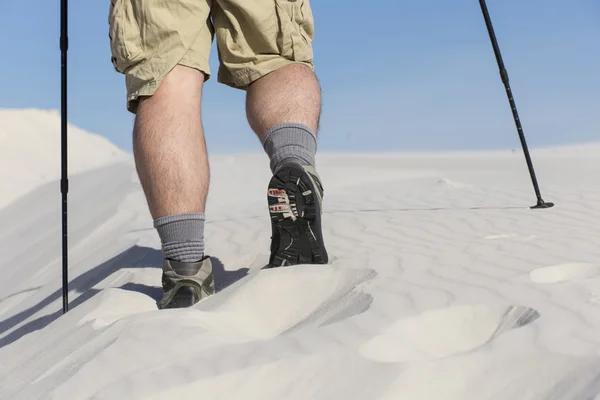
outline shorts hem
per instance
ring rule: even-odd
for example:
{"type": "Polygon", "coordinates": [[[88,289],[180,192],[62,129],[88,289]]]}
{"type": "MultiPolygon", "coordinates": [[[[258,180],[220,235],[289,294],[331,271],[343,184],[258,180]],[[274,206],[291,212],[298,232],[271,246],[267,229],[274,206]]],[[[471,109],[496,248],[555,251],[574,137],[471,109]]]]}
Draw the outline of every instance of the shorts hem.
{"type": "MultiPolygon", "coordinates": [[[[132,113],[136,114],[139,101],[138,101],[140,97],[148,97],[153,95],[172,68],[168,72],[159,74],[158,77],[147,82],[140,87],[134,90],[128,89],[127,98],[127,110],[132,113]]],[[[175,64],[197,69],[205,75],[205,82],[210,78],[210,67],[207,59],[192,59],[185,56],[180,61],[175,64]]]]}
{"type": "MultiPolygon", "coordinates": [[[[218,76],[218,82],[236,89],[247,90],[248,86],[255,81],[287,65],[298,64],[305,65],[314,71],[314,64],[310,61],[298,61],[285,59],[281,59],[274,62],[270,62],[269,65],[263,66],[258,65],[241,68],[234,71],[226,70],[221,70],[218,76]]],[[[223,65],[221,68],[225,68],[223,65]]]]}

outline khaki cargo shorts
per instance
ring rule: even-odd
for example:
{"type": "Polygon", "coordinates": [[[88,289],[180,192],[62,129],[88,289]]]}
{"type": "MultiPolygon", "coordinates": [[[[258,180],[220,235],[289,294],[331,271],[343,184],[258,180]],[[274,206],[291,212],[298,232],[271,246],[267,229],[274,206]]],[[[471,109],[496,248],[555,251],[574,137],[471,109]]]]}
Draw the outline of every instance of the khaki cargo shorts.
{"type": "Polygon", "coordinates": [[[314,33],[314,23],[309,0],[110,0],[109,21],[109,35],[113,67],[126,76],[127,100],[127,109],[134,114],[137,108],[137,101],[140,96],[151,96],[171,69],[178,64],[195,68],[210,76],[209,55],[215,33],[219,55],[218,82],[244,90],[253,81],[283,66],[293,63],[301,63],[313,68],[312,42],[314,33]]]}

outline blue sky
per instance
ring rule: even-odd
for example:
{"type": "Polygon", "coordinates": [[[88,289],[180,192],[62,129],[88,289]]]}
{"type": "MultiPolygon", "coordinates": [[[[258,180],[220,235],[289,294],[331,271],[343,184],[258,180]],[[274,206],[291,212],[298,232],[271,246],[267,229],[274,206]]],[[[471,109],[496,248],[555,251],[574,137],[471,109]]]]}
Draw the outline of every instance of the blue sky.
{"type": "MultiPolygon", "coordinates": [[[[316,67],[323,89],[323,109],[320,151],[395,151],[465,149],[516,148],[520,145],[477,0],[382,1],[372,2],[349,0],[312,1],[316,25],[314,48],[316,67]]],[[[600,140],[600,3],[596,0],[487,0],[526,135],[531,147],[600,140]]],[[[124,78],[114,71],[110,62],[107,15],[109,0],[97,1],[71,1],[69,33],[69,120],[90,132],[101,134],[130,152],[133,115],[125,110],[124,78]]],[[[0,108],[60,108],[59,0],[31,0],[26,1],[3,1],[0,17],[0,47],[3,51],[0,66],[0,108]]],[[[215,74],[204,90],[203,113],[209,151],[222,153],[229,152],[261,151],[260,145],[247,125],[244,112],[244,93],[217,83],[215,74]]],[[[210,68],[217,70],[219,61],[213,51],[210,68]]]]}

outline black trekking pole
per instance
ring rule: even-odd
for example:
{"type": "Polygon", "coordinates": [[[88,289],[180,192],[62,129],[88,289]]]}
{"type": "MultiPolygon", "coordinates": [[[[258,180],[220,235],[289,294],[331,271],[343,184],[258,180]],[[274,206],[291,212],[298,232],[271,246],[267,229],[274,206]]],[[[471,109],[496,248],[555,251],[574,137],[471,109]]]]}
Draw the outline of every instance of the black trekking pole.
{"type": "Polygon", "coordinates": [[[495,34],[486,4],[485,0],[479,0],[483,15],[499,68],[501,77],[504,84],[514,119],[517,129],[531,178],[537,198],[537,205],[530,207],[534,209],[543,208],[549,208],[555,205],[553,203],[544,201],[541,196],[533,165],[527,145],[516,106],[509,83],[509,78],[503,62],[495,34]]]}
{"type": "Polygon", "coordinates": [[[60,39],[61,61],[61,178],[60,185],[62,196],[62,288],[63,314],[68,311],[68,253],[67,238],[68,234],[67,213],[67,200],[68,186],[67,163],[67,128],[68,124],[67,115],[67,62],[68,40],[68,23],[67,0],[61,0],[60,3],[61,10],[60,15],[60,39]]]}

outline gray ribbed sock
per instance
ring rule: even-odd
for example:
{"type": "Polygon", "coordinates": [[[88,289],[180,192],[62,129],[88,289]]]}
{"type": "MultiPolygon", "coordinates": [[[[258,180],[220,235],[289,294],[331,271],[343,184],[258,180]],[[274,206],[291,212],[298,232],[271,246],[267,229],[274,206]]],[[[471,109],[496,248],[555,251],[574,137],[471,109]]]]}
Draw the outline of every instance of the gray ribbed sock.
{"type": "Polygon", "coordinates": [[[161,217],[154,221],[154,226],[157,230],[162,244],[162,248],[166,258],[180,262],[196,262],[203,258],[204,254],[204,231],[205,213],[188,213],[161,217]]]}
{"type": "Polygon", "coordinates": [[[262,143],[265,150],[270,159],[270,168],[273,173],[281,166],[288,162],[293,161],[303,165],[308,165],[315,166],[315,156],[317,149],[317,141],[316,134],[306,125],[295,123],[284,123],[274,127],[267,132],[262,143]]]}

